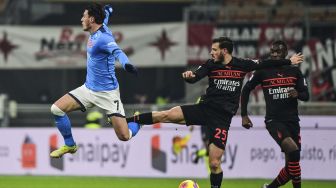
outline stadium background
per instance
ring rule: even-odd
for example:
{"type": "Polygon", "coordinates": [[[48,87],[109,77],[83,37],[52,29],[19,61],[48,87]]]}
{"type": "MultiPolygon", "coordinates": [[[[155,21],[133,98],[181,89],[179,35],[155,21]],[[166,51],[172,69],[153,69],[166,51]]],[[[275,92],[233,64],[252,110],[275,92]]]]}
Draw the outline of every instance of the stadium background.
{"type": "MultiPolygon", "coordinates": [[[[120,45],[128,54],[134,64],[139,68],[140,74],[138,78],[134,78],[121,69],[117,69],[122,98],[127,114],[131,114],[136,110],[144,111],[164,109],[183,103],[194,103],[206,87],[206,80],[195,85],[188,85],[183,82],[180,73],[189,68],[194,68],[207,59],[212,37],[228,34],[236,43],[235,55],[250,58],[265,58],[268,46],[272,40],[280,38],[287,41],[292,52],[302,52],[305,56],[305,62],[299,66],[309,82],[311,98],[309,102],[300,104],[300,111],[306,124],[302,124],[302,129],[314,138],[306,150],[306,158],[319,158],[319,146],[324,145],[324,161],[307,162],[306,166],[312,165],[311,171],[316,171],[316,177],[313,172],[306,179],[321,180],[327,186],[335,187],[335,179],[336,159],[336,139],[332,136],[336,131],[334,124],[336,111],[335,101],[336,19],[336,3],[331,0],[310,1],[290,0],[253,0],[249,1],[237,0],[112,0],[99,2],[113,5],[114,11],[109,23],[120,45]]],[[[91,1],[75,0],[2,0],[0,4],[0,130],[0,168],[1,176],[0,187],[19,187],[24,185],[14,185],[18,178],[24,182],[40,182],[43,186],[49,181],[40,175],[62,176],[66,175],[95,177],[93,176],[126,177],[129,173],[132,181],[136,177],[199,178],[204,187],[208,186],[204,164],[194,165],[187,161],[191,151],[202,144],[198,128],[191,133],[190,150],[180,156],[172,156],[168,154],[167,158],[174,157],[182,163],[163,163],[159,156],[156,163],[151,152],[159,147],[163,152],[160,157],[171,150],[171,138],[177,135],[182,137],[190,133],[188,129],[159,125],[146,127],[134,142],[146,142],[142,137],[148,134],[148,146],[137,146],[133,143],[134,152],[145,153],[141,158],[144,165],[148,160],[142,158],[152,158],[148,165],[150,175],[126,172],[122,173],[122,169],[114,166],[118,158],[111,158],[111,164],[107,169],[98,165],[78,162],[78,166],[74,165],[70,171],[60,171],[62,164],[58,161],[48,161],[47,155],[52,146],[60,145],[62,141],[58,139],[49,110],[50,105],[63,94],[81,85],[85,78],[85,41],[86,37],[80,27],[80,19],[84,8],[91,1]],[[23,158],[25,150],[37,152],[27,158],[23,158]],[[88,168],[99,170],[83,174],[88,168]],[[56,171],[50,170],[57,165],[56,171]],[[175,171],[168,171],[175,167],[175,171]]],[[[75,112],[70,114],[73,126],[77,128],[74,133],[93,140],[91,144],[105,141],[118,148],[118,143],[110,127],[104,126],[100,131],[83,129],[86,120],[85,113],[75,112]],[[111,138],[104,136],[107,131],[111,138]]],[[[266,144],[256,143],[262,148],[259,158],[262,164],[255,164],[250,167],[258,174],[258,165],[265,165],[263,161],[273,156],[266,152],[279,154],[278,147],[269,139],[266,144]]],[[[236,178],[270,178],[276,175],[278,166],[267,163],[266,167],[272,170],[269,175],[260,174],[253,176],[239,172],[247,170],[243,167],[235,169],[236,173],[228,173],[225,177],[232,177],[234,182],[236,178]]],[[[255,92],[251,100],[250,110],[258,122],[264,113],[264,102],[260,90],[255,92]]],[[[261,123],[247,135],[268,136],[261,123]]],[[[232,131],[244,134],[237,117],[232,131]]],[[[145,167],[134,164],[128,171],[146,171],[145,167]]],[[[113,183],[119,182],[118,187],[131,187],[122,180],[111,178],[113,183]]],[[[260,185],[264,181],[251,179],[246,185],[260,185]]],[[[233,183],[230,187],[238,187],[239,181],[233,183]]],[[[179,181],[174,179],[171,186],[177,185],[179,181]]],[[[223,163],[224,168],[229,168],[230,163],[223,163]]],[[[247,163],[252,161],[244,159],[237,159],[247,163]]],[[[252,154],[252,145],[247,154],[252,154]]],[[[59,181],[50,177],[50,182],[59,181]]],[[[106,119],[102,119],[100,123],[105,124],[106,119]]],[[[69,163],[72,158],[64,158],[69,163]]]]}

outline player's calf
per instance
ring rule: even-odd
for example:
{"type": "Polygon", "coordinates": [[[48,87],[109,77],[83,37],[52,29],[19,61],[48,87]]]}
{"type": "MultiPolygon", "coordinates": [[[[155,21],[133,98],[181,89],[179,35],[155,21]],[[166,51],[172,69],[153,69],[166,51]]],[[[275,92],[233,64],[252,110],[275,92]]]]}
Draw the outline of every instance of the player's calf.
{"type": "Polygon", "coordinates": [[[300,188],[301,186],[301,175],[300,158],[300,151],[298,150],[291,152],[288,155],[289,159],[288,164],[288,172],[292,180],[293,187],[296,188],[300,188]]]}

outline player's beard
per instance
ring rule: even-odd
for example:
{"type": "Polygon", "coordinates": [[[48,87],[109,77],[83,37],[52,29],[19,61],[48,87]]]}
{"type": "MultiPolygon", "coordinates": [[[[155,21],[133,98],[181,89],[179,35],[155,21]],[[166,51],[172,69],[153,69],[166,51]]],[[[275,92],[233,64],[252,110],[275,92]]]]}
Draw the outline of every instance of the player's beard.
{"type": "Polygon", "coordinates": [[[83,31],[89,31],[90,29],[91,28],[87,26],[83,26],[83,31]]]}
{"type": "Polygon", "coordinates": [[[91,28],[89,24],[82,24],[83,31],[89,31],[91,28]]]}
{"type": "Polygon", "coordinates": [[[217,60],[215,58],[215,62],[218,63],[223,63],[224,61],[224,56],[221,52],[217,60]]]}

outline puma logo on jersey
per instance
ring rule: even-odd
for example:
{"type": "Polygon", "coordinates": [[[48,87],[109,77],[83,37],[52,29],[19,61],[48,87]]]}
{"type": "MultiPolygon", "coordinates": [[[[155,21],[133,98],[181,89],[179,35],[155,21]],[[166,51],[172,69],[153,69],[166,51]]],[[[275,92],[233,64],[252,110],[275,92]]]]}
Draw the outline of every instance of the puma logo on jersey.
{"type": "Polygon", "coordinates": [[[225,68],[230,69],[233,67],[231,66],[225,66],[225,68]]]}
{"type": "Polygon", "coordinates": [[[278,73],[277,72],[277,76],[282,77],[285,75],[278,73]]]}

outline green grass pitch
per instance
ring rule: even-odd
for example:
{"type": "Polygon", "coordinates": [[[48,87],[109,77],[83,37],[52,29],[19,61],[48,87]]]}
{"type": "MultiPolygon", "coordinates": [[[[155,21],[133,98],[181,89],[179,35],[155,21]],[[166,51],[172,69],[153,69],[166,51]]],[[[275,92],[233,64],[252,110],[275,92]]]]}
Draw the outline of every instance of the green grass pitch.
{"type": "MultiPolygon", "coordinates": [[[[0,176],[0,188],[177,188],[180,182],[185,179],[163,178],[130,178],[108,177],[77,177],[69,176],[71,177],[61,176],[0,176]]],[[[224,188],[260,188],[264,182],[269,182],[269,180],[255,179],[224,179],[222,186],[224,188]]],[[[303,180],[302,187],[307,188],[336,188],[336,181],[323,181],[303,180]]],[[[199,184],[200,188],[206,188],[210,187],[209,180],[207,179],[194,179],[199,184]]],[[[283,188],[292,188],[291,183],[289,183],[283,188]]]]}

